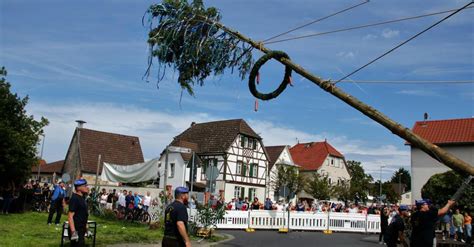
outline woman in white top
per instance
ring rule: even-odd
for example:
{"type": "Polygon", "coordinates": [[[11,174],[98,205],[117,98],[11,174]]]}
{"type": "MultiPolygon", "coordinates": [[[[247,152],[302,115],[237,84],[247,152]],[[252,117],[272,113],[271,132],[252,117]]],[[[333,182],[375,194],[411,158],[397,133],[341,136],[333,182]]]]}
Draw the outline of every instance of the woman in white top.
{"type": "Polygon", "coordinates": [[[105,208],[106,207],[108,194],[104,192],[104,193],[101,194],[100,199],[100,204],[102,208],[105,208]]]}

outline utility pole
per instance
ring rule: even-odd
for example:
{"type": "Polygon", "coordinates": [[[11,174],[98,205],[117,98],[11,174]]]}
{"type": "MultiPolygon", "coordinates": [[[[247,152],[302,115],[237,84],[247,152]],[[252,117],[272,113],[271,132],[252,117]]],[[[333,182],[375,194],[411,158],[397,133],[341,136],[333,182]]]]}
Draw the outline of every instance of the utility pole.
{"type": "Polygon", "coordinates": [[[383,165],[381,166],[380,167],[380,181],[379,179],[380,183],[380,188],[379,199],[381,202],[382,194],[382,168],[386,167],[383,165]]]}
{"type": "Polygon", "coordinates": [[[96,171],[95,186],[96,191],[97,191],[98,183],[98,178],[99,172],[101,161],[101,154],[99,154],[98,159],[97,167],[96,171]]]}
{"type": "Polygon", "coordinates": [[[42,134],[43,138],[42,137],[42,142],[40,154],[40,161],[38,165],[38,170],[37,179],[38,177],[37,181],[38,180],[41,182],[40,176],[41,164],[42,159],[43,155],[44,144],[45,140],[45,134],[42,134]]]}

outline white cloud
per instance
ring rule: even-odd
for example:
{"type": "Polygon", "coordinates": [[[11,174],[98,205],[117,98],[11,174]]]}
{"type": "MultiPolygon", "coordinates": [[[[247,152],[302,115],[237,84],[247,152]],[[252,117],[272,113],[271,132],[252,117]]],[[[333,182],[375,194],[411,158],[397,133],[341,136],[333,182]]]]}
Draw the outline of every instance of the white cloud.
{"type": "MultiPolygon", "coordinates": [[[[75,120],[81,119],[87,121],[84,127],[102,131],[138,136],[140,140],[145,159],[150,159],[158,156],[165,146],[170,142],[172,138],[188,128],[191,122],[203,122],[222,119],[205,113],[193,112],[170,113],[129,106],[105,103],[81,103],[69,104],[56,105],[40,103],[33,103],[29,105],[28,112],[36,117],[43,116],[49,119],[50,125],[45,128],[46,138],[44,152],[44,158],[49,161],[64,159],[69,144],[76,125],[75,120]]],[[[392,145],[379,145],[361,140],[355,140],[341,135],[330,133],[309,133],[289,126],[279,125],[268,121],[252,119],[247,121],[255,131],[263,138],[265,145],[294,145],[298,140],[302,142],[321,141],[325,139],[345,155],[347,160],[354,159],[362,162],[366,170],[374,176],[378,175],[378,169],[382,164],[387,166],[385,179],[399,167],[409,165],[409,152],[392,145]]]]}
{"type": "Polygon", "coordinates": [[[368,34],[366,35],[365,35],[362,39],[366,41],[369,40],[373,40],[378,38],[378,36],[373,34],[368,34]]]}
{"type": "Polygon", "coordinates": [[[383,38],[389,39],[394,38],[399,36],[400,31],[398,30],[394,30],[387,28],[388,29],[384,29],[381,34],[383,38]]]}
{"type": "Polygon", "coordinates": [[[354,59],[356,55],[356,53],[351,51],[345,52],[346,51],[341,51],[337,53],[336,56],[344,59],[354,59]]]}

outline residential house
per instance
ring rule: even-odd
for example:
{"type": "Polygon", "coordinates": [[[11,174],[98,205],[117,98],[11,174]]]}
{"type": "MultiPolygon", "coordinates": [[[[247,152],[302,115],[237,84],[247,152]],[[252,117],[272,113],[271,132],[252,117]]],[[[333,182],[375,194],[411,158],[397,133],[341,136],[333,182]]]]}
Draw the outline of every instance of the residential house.
{"type": "Polygon", "coordinates": [[[317,173],[328,176],[329,183],[334,184],[338,184],[342,181],[350,181],[351,178],[347,168],[345,159],[343,155],[325,140],[324,142],[319,142],[299,143],[289,149],[294,162],[300,166],[300,174],[310,174],[317,173]]]}
{"type": "MultiPolygon", "coordinates": [[[[279,146],[269,146],[265,147],[269,158],[269,169],[268,176],[268,197],[273,201],[277,201],[284,196],[280,192],[276,186],[278,171],[278,167],[285,166],[294,167],[298,173],[299,166],[295,164],[291,155],[290,151],[289,146],[285,145],[279,146]]],[[[282,193],[290,193],[289,191],[282,193]]]]}
{"type": "Polygon", "coordinates": [[[31,173],[31,179],[35,180],[39,180],[42,183],[52,183],[54,174],[56,174],[56,178],[60,178],[62,169],[63,168],[64,160],[57,161],[49,163],[48,162],[47,164],[45,160],[40,160],[39,162],[39,166],[37,165],[33,165],[32,168],[31,173]],[[38,167],[39,169],[39,179],[38,176],[38,167]]]}
{"type": "MultiPolygon", "coordinates": [[[[468,163],[474,165],[474,118],[466,118],[464,119],[458,119],[436,120],[422,121],[416,122],[412,130],[416,134],[429,141],[468,163]]],[[[431,176],[439,173],[443,173],[451,169],[434,159],[418,148],[408,143],[411,147],[411,159],[412,197],[411,195],[412,202],[421,198],[421,189],[431,176]]]]}
{"type": "MultiPolygon", "coordinates": [[[[166,185],[174,187],[188,184],[205,186],[205,191],[215,194],[219,193],[226,200],[233,198],[257,197],[263,199],[266,193],[268,158],[261,137],[242,119],[234,119],[202,123],[192,123],[190,127],[174,138],[169,146],[183,146],[187,148],[191,147],[202,164],[193,166],[192,178],[189,157],[185,158],[180,154],[168,155],[168,177],[166,185]],[[212,181],[212,172],[218,176],[212,181]]],[[[160,174],[164,175],[163,154],[161,160],[160,174]]],[[[160,187],[164,188],[164,179],[160,179],[160,187]]]]}
{"type": "MultiPolygon", "coordinates": [[[[75,130],[67,152],[62,173],[68,173],[72,179],[83,177],[91,184],[95,183],[97,172],[100,176],[104,162],[120,165],[130,165],[144,162],[143,155],[139,139],[138,137],[106,132],[83,128],[83,121],[78,121],[79,125],[75,130]]],[[[110,184],[105,181],[101,181],[99,175],[98,182],[102,184],[110,184]]]]}

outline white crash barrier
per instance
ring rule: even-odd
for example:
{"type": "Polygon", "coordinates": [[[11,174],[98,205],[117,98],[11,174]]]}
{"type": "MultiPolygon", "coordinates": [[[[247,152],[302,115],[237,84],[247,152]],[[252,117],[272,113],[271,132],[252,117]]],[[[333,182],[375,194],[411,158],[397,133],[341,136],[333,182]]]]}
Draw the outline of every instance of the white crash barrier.
{"type": "Polygon", "coordinates": [[[253,211],[249,211],[249,216],[250,220],[249,225],[250,228],[259,229],[277,229],[287,227],[288,214],[282,211],[262,210],[257,210],[253,211]]]}
{"type": "MultiPolygon", "coordinates": [[[[288,212],[268,210],[255,210],[251,211],[226,211],[225,217],[216,224],[217,229],[244,229],[248,228],[259,229],[274,229],[287,228],[291,230],[310,230],[315,231],[330,230],[338,232],[349,232],[376,233],[380,232],[380,215],[370,215],[349,213],[325,212],[314,213],[314,212],[288,212]]],[[[189,220],[193,222],[196,218],[197,210],[189,210],[189,220]]]]}
{"type": "Polygon", "coordinates": [[[301,212],[291,212],[290,215],[289,225],[289,229],[298,230],[327,230],[328,222],[328,214],[326,213],[301,212]]]}

